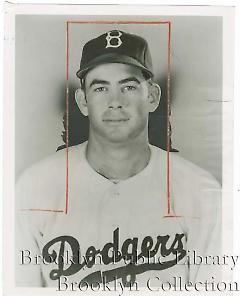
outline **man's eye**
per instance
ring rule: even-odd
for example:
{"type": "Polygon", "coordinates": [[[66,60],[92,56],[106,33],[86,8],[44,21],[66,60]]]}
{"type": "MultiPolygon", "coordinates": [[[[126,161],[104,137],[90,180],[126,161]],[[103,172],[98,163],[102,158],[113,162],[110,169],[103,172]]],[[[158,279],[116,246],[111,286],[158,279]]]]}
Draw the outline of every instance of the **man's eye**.
{"type": "Polygon", "coordinates": [[[107,90],[106,87],[98,87],[93,90],[96,92],[102,92],[107,90]]]}
{"type": "Polygon", "coordinates": [[[128,85],[124,87],[124,90],[131,91],[136,90],[136,87],[132,85],[128,85]]]}

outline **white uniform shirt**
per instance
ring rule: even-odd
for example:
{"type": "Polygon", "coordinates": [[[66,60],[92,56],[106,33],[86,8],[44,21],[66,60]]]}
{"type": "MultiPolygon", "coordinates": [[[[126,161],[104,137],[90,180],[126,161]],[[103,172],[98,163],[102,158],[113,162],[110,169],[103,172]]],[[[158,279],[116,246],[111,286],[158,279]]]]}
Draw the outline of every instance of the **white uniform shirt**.
{"type": "Polygon", "coordinates": [[[193,251],[198,255],[219,255],[220,238],[219,234],[220,218],[220,190],[218,184],[211,175],[188,161],[184,160],[175,153],[170,153],[170,196],[172,217],[166,217],[168,210],[167,179],[167,153],[157,147],[150,145],[151,155],[149,163],[140,173],[116,184],[97,173],[88,163],[85,156],[86,143],[69,148],[68,163],[68,214],[63,213],[66,205],[66,150],[59,151],[52,156],[26,170],[17,184],[16,207],[17,211],[16,216],[16,283],[20,286],[59,286],[58,277],[67,276],[68,282],[102,282],[103,278],[111,283],[114,278],[126,284],[135,281],[141,286],[146,286],[146,281],[157,276],[163,282],[173,282],[179,276],[185,282],[212,278],[214,267],[188,263],[188,254],[192,259],[193,251]],[[35,256],[42,253],[56,255],[56,262],[50,263],[40,259],[36,263],[35,256]],[[136,252],[139,257],[134,264],[129,264],[136,252]],[[118,250],[115,261],[111,260],[113,250],[118,250]],[[74,254],[78,258],[72,266],[71,258],[74,254]],[[57,261],[61,257],[65,258],[62,265],[57,261]],[[175,260],[179,255],[179,263],[175,260]]]}

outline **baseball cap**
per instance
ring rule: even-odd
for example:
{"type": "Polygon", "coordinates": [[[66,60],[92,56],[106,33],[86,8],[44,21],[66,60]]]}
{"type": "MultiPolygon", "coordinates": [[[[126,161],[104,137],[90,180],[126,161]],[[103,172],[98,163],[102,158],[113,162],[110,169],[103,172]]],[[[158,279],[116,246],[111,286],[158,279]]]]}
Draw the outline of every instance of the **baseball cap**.
{"type": "Polygon", "coordinates": [[[82,79],[86,74],[90,70],[95,67],[102,64],[109,63],[121,63],[135,66],[143,70],[149,77],[153,77],[152,62],[151,56],[148,45],[147,41],[143,38],[137,35],[127,33],[122,31],[116,30],[112,30],[97,37],[87,42],[83,47],[82,56],[80,64],[80,68],[76,74],[78,78],[82,79]]]}

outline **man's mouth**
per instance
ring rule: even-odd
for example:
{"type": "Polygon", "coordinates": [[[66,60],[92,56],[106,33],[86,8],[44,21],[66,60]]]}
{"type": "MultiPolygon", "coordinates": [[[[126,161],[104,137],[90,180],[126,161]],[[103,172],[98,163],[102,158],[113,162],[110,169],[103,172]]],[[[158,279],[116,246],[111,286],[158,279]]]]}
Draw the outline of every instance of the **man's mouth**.
{"type": "Polygon", "coordinates": [[[125,122],[129,120],[129,118],[118,118],[114,119],[110,118],[111,119],[103,119],[103,122],[112,123],[125,122]]]}
{"type": "Polygon", "coordinates": [[[108,119],[103,119],[103,123],[107,125],[106,126],[112,127],[116,127],[125,126],[129,120],[129,118],[106,118],[108,119]]]}

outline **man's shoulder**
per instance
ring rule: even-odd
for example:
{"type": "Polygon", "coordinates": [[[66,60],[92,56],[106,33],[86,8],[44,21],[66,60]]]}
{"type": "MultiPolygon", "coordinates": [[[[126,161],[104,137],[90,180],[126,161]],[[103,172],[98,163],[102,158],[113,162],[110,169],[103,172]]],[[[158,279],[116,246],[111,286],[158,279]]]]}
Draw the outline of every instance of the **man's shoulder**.
{"type": "Polygon", "coordinates": [[[210,172],[196,164],[191,161],[184,158],[177,153],[171,153],[170,155],[170,159],[171,167],[173,172],[173,176],[175,179],[180,177],[181,175],[181,179],[185,178],[190,184],[192,182],[193,186],[197,184],[208,187],[211,182],[211,186],[219,188],[218,187],[220,186],[218,181],[216,179],[210,172]]]}
{"type": "Polygon", "coordinates": [[[81,160],[86,156],[84,154],[86,143],[84,143],[79,145],[68,148],[68,151],[65,149],[59,151],[32,165],[23,172],[17,181],[16,188],[16,192],[17,200],[21,208],[24,207],[28,208],[53,207],[59,203],[64,201],[64,196],[66,189],[66,183],[67,167],[70,166],[74,170],[73,165],[78,165],[81,160]],[[75,158],[79,162],[76,164],[75,158]]]}
{"type": "Polygon", "coordinates": [[[79,163],[85,156],[85,149],[87,141],[83,143],[75,146],[72,146],[67,149],[66,148],[58,151],[33,164],[29,167],[21,174],[20,178],[30,178],[37,176],[50,176],[51,174],[55,175],[56,174],[65,174],[66,172],[67,162],[75,163],[74,162],[75,158],[76,160],[77,158],[79,163]]]}
{"type": "Polygon", "coordinates": [[[80,165],[85,156],[85,152],[86,142],[75,146],[69,147],[67,151],[67,149],[63,149],[54,153],[39,161],[33,164],[24,171],[17,180],[17,189],[26,191],[37,190],[41,191],[45,190],[46,191],[50,190],[50,188],[54,188],[65,186],[66,182],[66,177],[67,171],[69,167],[74,171],[74,165],[80,165]]]}
{"type": "Polygon", "coordinates": [[[156,158],[161,158],[164,163],[165,161],[165,168],[169,167],[170,178],[173,181],[177,181],[182,182],[182,180],[187,180],[190,184],[191,179],[192,184],[205,182],[207,180],[217,187],[219,187],[219,183],[213,175],[206,170],[189,160],[183,157],[177,152],[168,152],[158,147],[151,145],[151,149],[155,155],[156,158]]]}
{"type": "MultiPolygon", "coordinates": [[[[219,183],[209,172],[190,161],[182,157],[176,152],[172,152],[168,153],[154,146],[153,150],[155,154],[164,159],[165,164],[163,167],[165,179],[168,181],[170,192],[170,197],[172,208],[176,214],[185,217],[203,217],[205,213],[211,212],[214,218],[221,205],[221,188],[219,183]]],[[[158,159],[157,163],[161,163],[160,159],[158,159]]]]}

